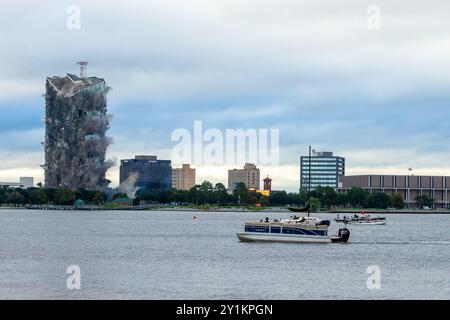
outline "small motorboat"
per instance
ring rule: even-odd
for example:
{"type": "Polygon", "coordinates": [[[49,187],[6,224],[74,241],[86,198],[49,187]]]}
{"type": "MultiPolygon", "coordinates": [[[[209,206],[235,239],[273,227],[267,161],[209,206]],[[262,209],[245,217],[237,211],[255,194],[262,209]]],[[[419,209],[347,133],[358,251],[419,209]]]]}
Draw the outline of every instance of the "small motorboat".
{"type": "Polygon", "coordinates": [[[269,221],[268,217],[265,220],[245,222],[244,232],[237,233],[238,239],[243,242],[276,242],[311,243],[329,243],[336,242],[347,243],[351,232],[345,227],[340,229],[336,235],[328,236],[328,229],[330,225],[330,221],[313,217],[298,217],[294,216],[289,219],[284,219],[269,221]]]}
{"type": "Polygon", "coordinates": [[[373,217],[368,214],[364,214],[360,215],[355,214],[355,215],[349,217],[345,216],[341,218],[339,218],[339,214],[336,219],[333,219],[337,222],[341,222],[346,224],[359,225],[385,225],[386,223],[386,218],[384,217],[377,216],[373,217]]]}

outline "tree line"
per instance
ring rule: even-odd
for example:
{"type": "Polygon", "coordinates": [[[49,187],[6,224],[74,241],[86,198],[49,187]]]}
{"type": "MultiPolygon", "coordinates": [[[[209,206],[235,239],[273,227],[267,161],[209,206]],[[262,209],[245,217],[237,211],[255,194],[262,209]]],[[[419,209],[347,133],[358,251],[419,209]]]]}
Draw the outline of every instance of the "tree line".
{"type": "MultiPolygon", "coordinates": [[[[251,205],[260,204],[264,206],[304,206],[309,203],[315,210],[322,208],[325,209],[330,209],[338,207],[359,208],[373,208],[382,209],[393,208],[400,209],[404,208],[403,196],[399,193],[388,194],[383,192],[377,192],[371,193],[359,187],[353,187],[346,193],[339,193],[334,189],[330,187],[318,187],[314,190],[309,192],[302,189],[299,193],[280,191],[271,192],[269,196],[266,196],[249,189],[242,183],[237,184],[233,193],[228,193],[224,185],[220,183],[214,185],[205,180],[201,185],[197,185],[189,190],[148,191],[141,189],[136,195],[133,203],[137,204],[141,201],[148,201],[158,203],[169,203],[203,205],[251,205]]],[[[433,207],[435,200],[427,195],[420,195],[415,198],[417,207],[421,208],[428,207],[433,207]]]]}
{"type": "MultiPolygon", "coordinates": [[[[314,191],[308,192],[300,192],[299,196],[303,199],[309,199],[310,206],[326,208],[339,207],[388,209],[387,208],[403,209],[405,205],[404,203],[403,196],[399,193],[370,192],[358,187],[353,187],[346,193],[339,193],[330,187],[323,187],[319,186],[314,191]]],[[[426,207],[432,208],[434,204],[434,199],[424,193],[415,197],[416,206],[422,209],[426,207]]]]}
{"type": "MultiPolygon", "coordinates": [[[[189,190],[178,190],[174,189],[154,191],[143,188],[139,189],[131,200],[135,206],[144,203],[190,205],[210,205],[227,206],[238,205],[245,206],[259,204],[263,206],[304,206],[309,203],[313,210],[324,209],[329,209],[337,207],[362,208],[376,208],[385,209],[390,207],[400,209],[404,207],[403,197],[398,193],[388,194],[380,192],[370,193],[358,187],[353,187],[346,193],[339,193],[330,187],[318,187],[314,190],[309,192],[302,190],[297,193],[282,191],[276,191],[266,196],[249,189],[242,183],[237,184],[233,193],[229,193],[222,183],[213,184],[205,180],[202,184],[196,185],[189,190]]],[[[62,188],[45,188],[41,186],[27,189],[0,187],[0,204],[14,205],[18,206],[27,204],[34,205],[52,204],[57,205],[73,205],[76,200],[80,199],[87,204],[100,205],[118,198],[128,198],[127,194],[112,191],[108,193],[83,189],[73,190],[62,188]]],[[[420,195],[415,198],[418,208],[433,207],[434,199],[426,195],[420,195]]]]}
{"type": "Polygon", "coordinates": [[[82,189],[74,190],[63,188],[50,188],[36,187],[24,189],[20,188],[12,188],[0,187],[0,204],[13,205],[17,206],[22,205],[42,205],[46,204],[61,205],[74,205],[75,200],[80,199],[87,203],[98,205],[104,204],[107,200],[107,194],[103,192],[82,189]]]}

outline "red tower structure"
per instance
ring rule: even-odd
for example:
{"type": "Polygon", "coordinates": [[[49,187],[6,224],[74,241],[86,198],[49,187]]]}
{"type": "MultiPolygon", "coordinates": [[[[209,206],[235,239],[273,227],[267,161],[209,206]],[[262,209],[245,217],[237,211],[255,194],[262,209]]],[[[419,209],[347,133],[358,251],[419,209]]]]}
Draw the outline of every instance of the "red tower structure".
{"type": "Polygon", "coordinates": [[[264,180],[263,178],[264,186],[264,190],[272,191],[271,190],[271,185],[272,179],[267,176],[264,180]]]}

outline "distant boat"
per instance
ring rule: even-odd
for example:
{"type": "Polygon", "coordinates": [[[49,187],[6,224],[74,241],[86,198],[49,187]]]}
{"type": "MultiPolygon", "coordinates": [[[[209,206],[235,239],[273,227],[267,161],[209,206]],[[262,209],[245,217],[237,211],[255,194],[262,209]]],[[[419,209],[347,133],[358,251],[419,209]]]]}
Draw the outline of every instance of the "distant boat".
{"type": "Polygon", "coordinates": [[[348,216],[350,217],[344,216],[343,218],[339,218],[333,219],[337,222],[342,222],[347,224],[358,225],[385,225],[386,223],[386,219],[385,217],[381,217],[379,216],[373,217],[368,214],[364,214],[360,216],[356,214],[353,216],[348,216]]]}
{"type": "Polygon", "coordinates": [[[308,212],[310,208],[310,207],[309,203],[307,206],[303,207],[288,207],[288,211],[289,210],[293,212],[308,212]]]}

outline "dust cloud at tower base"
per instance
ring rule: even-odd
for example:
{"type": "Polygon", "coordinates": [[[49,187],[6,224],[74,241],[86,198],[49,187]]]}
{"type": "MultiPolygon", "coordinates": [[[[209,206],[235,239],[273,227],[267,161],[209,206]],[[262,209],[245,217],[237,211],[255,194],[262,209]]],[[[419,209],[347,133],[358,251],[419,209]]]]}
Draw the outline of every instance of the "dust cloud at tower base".
{"type": "Polygon", "coordinates": [[[106,96],[109,90],[104,80],[96,77],[82,78],[70,74],[64,77],[49,77],[46,81],[46,109],[45,162],[44,166],[45,174],[45,186],[50,188],[63,187],[74,189],[79,188],[94,190],[102,190],[108,187],[110,181],[105,178],[106,172],[114,163],[110,160],[105,160],[105,154],[108,146],[113,140],[105,135],[109,127],[109,119],[106,104],[106,96]]]}

